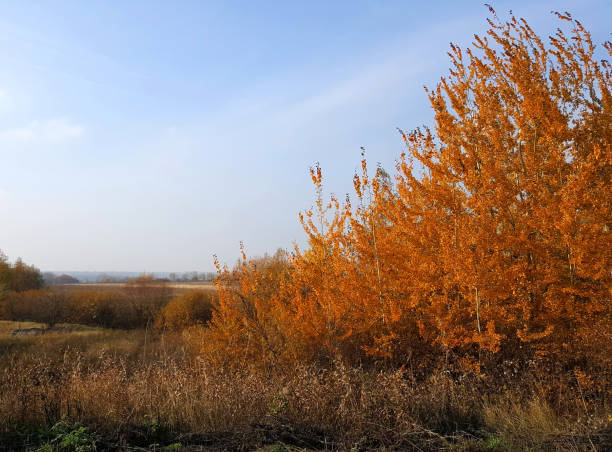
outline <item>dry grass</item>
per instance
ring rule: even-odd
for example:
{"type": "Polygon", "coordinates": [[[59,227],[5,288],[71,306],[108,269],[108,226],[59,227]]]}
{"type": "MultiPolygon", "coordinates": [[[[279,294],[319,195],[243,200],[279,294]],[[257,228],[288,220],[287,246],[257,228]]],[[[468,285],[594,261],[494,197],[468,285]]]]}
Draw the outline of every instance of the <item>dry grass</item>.
{"type": "Polygon", "coordinates": [[[226,370],[212,367],[197,357],[190,343],[197,343],[203,336],[193,339],[197,332],[155,335],[143,330],[122,331],[85,328],[79,331],[51,333],[35,337],[12,337],[9,332],[18,323],[1,322],[0,328],[0,441],[31,445],[37,441],[35,435],[15,432],[32,432],[31,426],[48,428],[63,419],[81,422],[100,434],[106,444],[147,446],[154,443],[204,444],[213,449],[250,450],[280,442],[304,449],[367,450],[378,448],[399,450],[605,450],[609,408],[603,400],[580,399],[580,405],[572,404],[579,392],[567,392],[557,404],[550,402],[545,388],[524,383],[503,391],[495,391],[484,378],[465,376],[460,380],[443,373],[433,375],[424,381],[417,381],[402,371],[370,371],[346,367],[339,363],[327,369],[305,366],[292,369],[263,372],[226,370]],[[553,408],[575,406],[575,411],[553,408]]]}
{"type": "MultiPolygon", "coordinates": [[[[0,338],[5,338],[12,337],[13,331],[20,329],[27,329],[34,328],[45,329],[46,325],[38,322],[18,321],[0,320],[0,338]]],[[[66,332],[72,335],[87,332],[103,331],[102,329],[78,324],[59,323],[54,328],[67,330],[66,332]]]]}
{"type": "Polygon", "coordinates": [[[18,322],[14,321],[0,320],[0,338],[7,338],[11,336],[12,331],[17,329],[34,328],[41,328],[45,326],[41,324],[34,322],[18,322]]]}

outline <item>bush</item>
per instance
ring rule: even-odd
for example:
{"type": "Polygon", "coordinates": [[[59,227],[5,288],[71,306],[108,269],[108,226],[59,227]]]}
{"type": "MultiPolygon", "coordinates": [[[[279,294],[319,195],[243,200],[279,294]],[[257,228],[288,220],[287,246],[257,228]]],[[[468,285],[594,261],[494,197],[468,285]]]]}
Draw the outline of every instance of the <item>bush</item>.
{"type": "Polygon", "coordinates": [[[180,330],[192,326],[206,323],[211,319],[215,293],[208,291],[196,290],[176,297],[169,302],[159,313],[155,321],[155,326],[161,329],[180,330]]]}
{"type": "Polygon", "coordinates": [[[0,306],[0,313],[1,317],[8,320],[21,321],[31,321],[43,323],[52,328],[55,324],[65,322],[67,313],[66,300],[63,294],[54,292],[49,290],[39,289],[8,293],[0,306]]]}
{"type": "MultiPolygon", "coordinates": [[[[309,242],[286,256],[286,271],[270,275],[244,256],[234,271],[219,266],[220,302],[212,320],[206,354],[212,359],[230,361],[238,368],[246,362],[260,366],[282,362],[328,362],[336,358],[359,365],[371,362],[399,366],[431,360],[460,371],[495,372],[506,361],[526,366],[533,360],[544,361],[551,367],[591,369],[609,368],[612,313],[610,295],[612,255],[609,251],[611,207],[610,198],[611,153],[612,65],[598,56],[589,33],[568,15],[559,15],[559,19],[570,22],[570,36],[559,29],[546,45],[523,20],[513,16],[504,24],[492,13],[486,38],[475,37],[474,49],[463,50],[451,45],[451,71],[429,94],[435,126],[401,134],[406,146],[392,175],[379,167],[372,176],[364,156],[361,169],[354,177],[355,201],[324,197],[323,175],[318,164],[310,170],[316,193],[314,206],[299,216],[309,242]]],[[[605,43],[600,56],[612,56],[612,43],[605,43]]]]}

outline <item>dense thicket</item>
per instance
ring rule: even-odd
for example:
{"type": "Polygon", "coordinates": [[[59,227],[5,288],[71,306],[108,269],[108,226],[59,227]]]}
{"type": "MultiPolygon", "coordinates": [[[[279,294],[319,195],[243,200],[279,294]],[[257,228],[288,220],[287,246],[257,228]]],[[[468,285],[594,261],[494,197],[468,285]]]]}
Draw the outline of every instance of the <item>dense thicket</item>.
{"type": "MultiPolygon", "coordinates": [[[[477,371],[484,365],[537,360],[567,367],[587,365],[609,370],[612,338],[610,291],[612,256],[610,245],[612,104],[610,63],[597,60],[590,35],[579,22],[559,13],[557,18],[571,25],[569,35],[560,29],[545,43],[524,20],[513,17],[505,24],[493,14],[486,37],[475,36],[474,49],[463,50],[451,44],[451,69],[434,90],[427,91],[435,117],[435,126],[401,134],[407,146],[392,178],[379,168],[371,177],[365,160],[354,180],[357,203],[324,198],[321,168],[310,170],[317,194],[315,207],[300,216],[310,244],[264,266],[245,259],[233,270],[219,268],[220,303],[212,321],[210,338],[204,351],[214,359],[232,364],[343,360],[353,362],[381,361],[415,367],[452,365],[477,371]]],[[[612,54],[612,44],[604,43],[605,54],[612,54]]]]}
{"type": "Polygon", "coordinates": [[[172,299],[173,291],[161,282],[148,282],[140,280],[136,283],[132,283],[121,289],[110,290],[80,289],[63,290],[59,288],[49,288],[6,293],[4,299],[0,301],[0,319],[4,320],[40,322],[50,326],[60,323],[71,323],[117,329],[128,329],[152,327],[159,312],[172,299]]]}

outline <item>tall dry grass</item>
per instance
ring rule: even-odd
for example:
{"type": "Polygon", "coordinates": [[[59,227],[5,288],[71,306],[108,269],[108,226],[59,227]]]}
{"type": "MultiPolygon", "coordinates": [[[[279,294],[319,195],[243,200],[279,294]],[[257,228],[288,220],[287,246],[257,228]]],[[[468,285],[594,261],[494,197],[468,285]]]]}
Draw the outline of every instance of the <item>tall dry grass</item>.
{"type": "Polygon", "coordinates": [[[518,380],[505,382],[505,388],[495,381],[469,374],[455,375],[441,372],[419,380],[404,370],[370,370],[348,367],[337,361],[332,367],[298,366],[290,369],[248,370],[229,370],[212,366],[197,357],[198,341],[205,337],[195,331],[160,335],[141,330],[119,331],[85,329],[81,331],[57,333],[31,338],[0,337],[0,441],[29,442],[35,439],[14,435],[28,426],[48,428],[64,418],[80,422],[99,433],[110,444],[147,446],[154,442],[175,441],[220,445],[229,449],[249,450],[278,440],[309,449],[325,448],[337,450],[385,448],[392,450],[425,450],[466,448],[470,450],[603,450],[610,444],[609,399],[581,390],[569,378],[548,378],[534,371],[518,380]]]}

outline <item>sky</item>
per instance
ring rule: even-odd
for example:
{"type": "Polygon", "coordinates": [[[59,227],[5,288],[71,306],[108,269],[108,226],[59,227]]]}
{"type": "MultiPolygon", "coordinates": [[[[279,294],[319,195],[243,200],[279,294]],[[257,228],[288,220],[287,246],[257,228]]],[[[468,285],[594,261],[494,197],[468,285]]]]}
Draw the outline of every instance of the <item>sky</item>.
{"type": "MultiPolygon", "coordinates": [[[[448,43],[470,46],[474,34],[485,34],[488,11],[481,1],[234,1],[0,1],[0,248],[12,259],[19,257],[45,271],[213,271],[213,254],[231,265],[238,257],[241,240],[250,256],[306,243],[297,215],[312,206],[315,195],[307,169],[320,161],[326,191],[342,196],[352,191],[352,177],[360,161],[360,147],[365,146],[368,160],[392,171],[404,145],[397,131],[431,123],[432,116],[423,87],[432,87],[449,70],[448,43]]],[[[558,25],[550,10],[569,11],[591,32],[596,43],[611,39],[612,2],[608,0],[540,1],[489,1],[503,19],[509,10],[526,19],[540,36],[550,36],[558,25]]]]}

